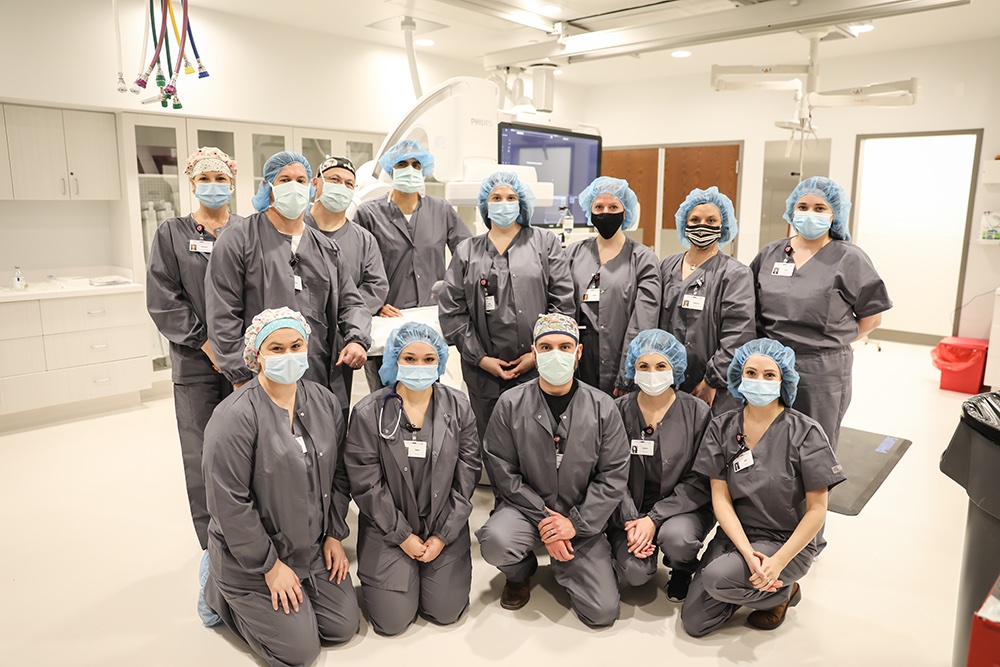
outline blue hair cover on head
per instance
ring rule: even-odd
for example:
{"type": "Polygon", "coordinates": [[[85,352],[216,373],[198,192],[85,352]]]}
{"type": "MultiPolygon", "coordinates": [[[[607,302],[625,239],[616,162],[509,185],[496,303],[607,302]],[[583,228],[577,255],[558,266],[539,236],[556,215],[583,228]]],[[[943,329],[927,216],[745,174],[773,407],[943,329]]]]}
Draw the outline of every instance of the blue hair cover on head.
{"type": "Polygon", "coordinates": [[[848,224],[852,204],[844,190],[834,181],[825,177],[816,176],[808,178],[798,184],[786,201],[786,211],[783,217],[790,225],[793,219],[796,205],[803,196],[811,194],[822,198],[829,205],[833,216],[830,232],[831,238],[847,241],[851,240],[848,224]]]}
{"type": "Polygon", "coordinates": [[[435,162],[433,156],[417,141],[410,139],[404,139],[390,148],[378,159],[378,163],[387,174],[391,176],[395,165],[403,160],[416,159],[421,165],[421,171],[424,177],[428,177],[433,174],[435,162]]]}
{"type": "Polygon", "coordinates": [[[696,188],[692,190],[676,212],[675,217],[676,226],[681,245],[686,248],[690,248],[691,244],[685,235],[688,218],[693,208],[701,204],[711,204],[717,208],[721,216],[722,222],[722,234],[717,244],[720,248],[726,245],[735,238],[738,232],[738,226],[734,208],[732,202],[726,195],[721,193],[716,186],[712,186],[706,190],[696,188]]]}
{"type": "Polygon", "coordinates": [[[387,386],[396,382],[398,371],[398,358],[404,348],[408,345],[415,342],[423,342],[428,344],[434,349],[438,356],[438,372],[439,376],[444,374],[449,352],[448,347],[443,338],[436,330],[425,324],[414,322],[408,322],[391,332],[387,339],[384,352],[382,365],[379,371],[379,375],[383,385],[387,386]]]}
{"type": "Polygon", "coordinates": [[[685,348],[671,333],[658,329],[649,329],[638,333],[628,347],[625,364],[625,375],[627,380],[633,380],[635,376],[635,366],[641,356],[648,354],[658,354],[664,357],[672,367],[674,379],[673,386],[679,386],[684,383],[687,364],[687,356],[685,348]]]}
{"type": "Polygon", "coordinates": [[[509,186],[518,195],[520,212],[518,223],[524,226],[529,226],[534,209],[535,197],[529,187],[519,179],[515,173],[498,171],[483,179],[478,199],[478,208],[483,220],[486,225],[490,227],[489,218],[488,199],[493,190],[497,187],[503,185],[509,186]]]}
{"type": "MultiPolygon", "coordinates": [[[[252,200],[255,211],[262,212],[270,208],[270,200],[273,181],[282,170],[290,164],[299,163],[305,167],[307,177],[311,182],[312,174],[311,167],[307,159],[299,153],[290,151],[281,151],[271,156],[265,163],[263,169],[263,178],[252,200]]],[[[315,197],[315,189],[310,183],[310,201],[315,197]]]]}
{"type": "Polygon", "coordinates": [[[592,225],[591,218],[591,209],[594,200],[601,194],[609,194],[620,200],[625,210],[625,216],[622,229],[626,231],[634,229],[638,224],[638,201],[636,195],[630,188],[626,180],[605,176],[600,176],[579,194],[579,204],[585,213],[588,223],[592,225]]]}
{"type": "Polygon", "coordinates": [[[747,402],[739,392],[739,387],[742,381],[743,368],[747,360],[753,356],[767,356],[775,361],[781,374],[781,399],[785,406],[791,407],[796,397],[799,375],[795,369],[795,354],[793,350],[770,338],[760,338],[751,341],[738,348],[728,369],[728,389],[733,396],[747,402]]]}

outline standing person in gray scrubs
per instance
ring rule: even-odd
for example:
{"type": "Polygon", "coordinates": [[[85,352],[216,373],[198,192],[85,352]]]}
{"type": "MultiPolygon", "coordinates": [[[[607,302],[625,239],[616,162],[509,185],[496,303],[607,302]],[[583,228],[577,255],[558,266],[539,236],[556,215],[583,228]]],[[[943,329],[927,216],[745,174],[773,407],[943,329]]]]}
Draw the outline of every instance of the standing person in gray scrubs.
{"type": "Polygon", "coordinates": [[[620,599],[606,530],[609,519],[625,493],[629,465],[628,442],[619,412],[609,396],[574,378],[575,365],[580,359],[579,329],[575,321],[559,313],[540,316],[534,330],[534,347],[540,378],[509,390],[498,401],[484,439],[484,460],[497,500],[497,507],[477,535],[484,560],[500,569],[507,579],[499,602],[504,609],[518,610],[530,599],[530,578],[538,567],[534,549],[544,546],[549,553],[555,581],[567,590],[573,610],[585,625],[596,628],[611,626],[619,617],[620,599]]]}
{"type": "MultiPolygon", "coordinates": [[[[315,201],[304,217],[305,224],[319,231],[337,246],[344,266],[354,282],[371,314],[377,315],[385,301],[388,290],[388,284],[377,242],[371,233],[347,218],[347,210],[352,202],[356,183],[356,173],[352,162],[344,157],[327,157],[320,165],[312,181],[315,192],[315,201]]],[[[354,369],[348,365],[342,364],[343,379],[348,399],[352,393],[354,369]]]]}
{"type": "MultiPolygon", "coordinates": [[[[209,518],[201,467],[204,430],[214,409],[232,391],[232,385],[219,371],[214,352],[208,339],[204,279],[215,240],[230,225],[243,219],[229,213],[227,203],[231,198],[237,163],[216,147],[202,147],[189,157],[185,170],[200,207],[190,215],[166,220],[158,228],[150,249],[146,281],[147,309],[158,330],[169,342],[175,410],[191,516],[203,554],[200,573],[202,589],[208,573],[207,537],[209,518]]],[[[210,623],[216,620],[199,594],[198,612],[210,623]]]]}
{"type": "Polygon", "coordinates": [[[456,622],[468,608],[472,571],[469,519],[472,509],[471,499],[481,468],[479,440],[470,403],[461,392],[437,382],[445,368],[449,348],[433,328],[419,323],[405,323],[388,336],[381,372],[385,387],[360,400],[353,413],[345,453],[345,460],[353,497],[359,508],[358,572],[370,622],[378,634],[395,635],[404,631],[419,615],[442,626],[456,622]]]}
{"type": "Polygon", "coordinates": [[[862,339],[881,324],[881,313],[893,307],[886,287],[867,255],[851,241],[848,225],[851,202],[839,185],[826,177],[812,177],[800,183],[787,199],[785,218],[798,233],[794,237],[773,241],[764,247],[750,265],[755,280],[758,335],[774,339],[795,351],[797,370],[800,376],[796,409],[819,422],[836,452],[841,423],[851,400],[853,359],[852,342],[862,339]]]}
{"type": "Polygon", "coordinates": [[[746,402],[746,407],[713,418],[704,434],[694,470],[710,479],[714,512],[722,530],[711,541],[682,608],[681,620],[688,635],[701,637],[719,628],[743,605],[754,609],[746,621],[755,628],[772,631],[783,623],[788,608],[801,600],[800,579],[805,575],[819,551],[815,539],[826,519],[829,490],[847,478],[818,422],[790,407],[796,400],[795,352],[771,339],[756,339],[737,349],[728,372],[730,393],[746,402]]]}
{"type": "Polygon", "coordinates": [[[348,535],[349,484],[343,466],[344,413],[336,397],[326,387],[302,378],[309,364],[309,326],[303,316],[287,308],[265,311],[254,317],[245,334],[245,363],[258,376],[219,405],[207,427],[203,465],[211,520],[209,527],[210,574],[204,598],[226,625],[248,643],[251,649],[273,667],[308,665],[318,656],[321,642],[345,642],[355,635],[359,627],[360,615],[342,542],[348,535]]]}
{"type": "Polygon", "coordinates": [[[713,186],[706,190],[694,189],[677,210],[675,217],[678,236],[686,251],[666,257],[659,266],[663,287],[659,327],[674,334],[686,347],[688,364],[686,378],[679,388],[704,401],[718,414],[740,407],[739,403],[727,390],[727,374],[733,351],[755,337],[755,321],[753,276],[747,267],[719,250],[735,238],[738,228],[734,208],[728,197],[713,186]]]}
{"type": "Polygon", "coordinates": [[[483,180],[479,197],[479,211],[489,231],[460,245],[449,267],[439,303],[439,321],[446,341],[461,351],[463,376],[477,421],[480,438],[484,435],[497,399],[508,389],[537,377],[531,344],[533,327],[540,314],[554,312],[570,315],[574,312],[573,292],[566,256],[556,236],[549,231],[530,227],[534,197],[529,188],[512,172],[496,172],[483,180]]]}
{"type": "Polygon", "coordinates": [[[305,317],[313,330],[307,378],[331,389],[346,411],[349,401],[339,365],[361,368],[366,359],[366,350],[370,346],[371,316],[335,245],[321,233],[302,222],[309,200],[311,170],[305,157],[297,153],[284,151],[271,156],[264,165],[264,178],[253,200],[256,212],[221,238],[214,251],[206,277],[206,294],[209,337],[222,372],[237,388],[253,377],[241,360],[241,333],[250,323],[253,316],[266,308],[293,307],[305,317]],[[342,350],[338,345],[338,333],[344,341],[342,350]]]}
{"type": "MultiPolygon", "coordinates": [[[[383,317],[400,317],[400,309],[433,305],[431,287],[446,276],[445,246],[454,254],[460,242],[472,236],[471,232],[446,199],[423,195],[425,179],[433,174],[434,157],[415,140],[401,140],[379,157],[379,165],[392,179],[393,189],[386,198],[367,201],[360,206],[355,216],[355,222],[372,233],[377,240],[389,282],[389,291],[378,314],[383,317]]],[[[373,390],[381,385],[378,376],[381,362],[375,358],[366,367],[369,385],[373,390]]]]}
{"type": "Polygon", "coordinates": [[[624,376],[623,367],[629,344],[639,331],[656,327],[659,314],[661,288],[656,255],[649,248],[626,237],[623,231],[634,229],[638,224],[638,200],[625,180],[603,176],[593,181],[579,196],[580,207],[585,211],[589,223],[597,229],[599,237],[576,242],[568,248],[568,252],[579,312],[583,350],[579,371],[579,379],[610,395],[623,396],[628,388],[624,376]]]}
{"type": "Polygon", "coordinates": [[[621,414],[630,443],[631,456],[627,488],[620,506],[613,516],[608,535],[619,580],[631,586],[642,586],[655,575],[657,550],[663,550],[663,563],[671,567],[671,576],[667,588],[667,597],[675,602],[684,600],[698,562],[697,556],[708,533],[715,523],[707,480],[692,471],[701,438],[711,415],[705,403],[675,388],[683,382],[686,365],[685,349],[673,335],[659,329],[650,329],[639,333],[630,344],[626,361],[626,379],[634,380],[640,389],[614,401],[621,414]]]}

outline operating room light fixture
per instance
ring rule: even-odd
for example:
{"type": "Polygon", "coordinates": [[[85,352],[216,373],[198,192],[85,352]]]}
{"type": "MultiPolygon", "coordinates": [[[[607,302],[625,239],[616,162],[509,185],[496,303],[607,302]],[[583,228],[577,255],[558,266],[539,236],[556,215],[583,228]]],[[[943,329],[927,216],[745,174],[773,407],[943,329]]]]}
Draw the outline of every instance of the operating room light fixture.
{"type": "Polygon", "coordinates": [[[672,57],[681,59],[690,57],[692,54],[692,52],[687,50],[676,50],[671,53],[672,57]]]}

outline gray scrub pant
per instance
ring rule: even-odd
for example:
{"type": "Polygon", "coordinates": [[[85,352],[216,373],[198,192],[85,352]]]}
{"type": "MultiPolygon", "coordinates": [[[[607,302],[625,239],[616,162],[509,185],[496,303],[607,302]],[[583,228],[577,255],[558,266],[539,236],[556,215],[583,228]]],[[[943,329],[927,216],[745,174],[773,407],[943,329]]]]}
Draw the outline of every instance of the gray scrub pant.
{"type": "Polygon", "coordinates": [[[208,537],[208,527],[210,516],[207,508],[206,491],[202,468],[202,456],[205,428],[216,406],[232,392],[232,385],[221,373],[217,381],[174,385],[174,394],[175,412],[191,516],[202,551],[207,549],[208,537]]]}
{"type": "Polygon", "coordinates": [[[830,442],[832,448],[836,452],[839,440],[840,426],[851,400],[852,387],[853,352],[850,346],[841,348],[796,354],[795,367],[800,377],[795,401],[792,407],[819,422],[830,442]]]}
{"type": "MultiPolygon", "coordinates": [[[[757,610],[771,609],[787,601],[791,595],[792,585],[804,576],[812,563],[814,552],[808,547],[799,553],[781,573],[780,578],[784,586],[774,593],[759,591],[749,582],[750,571],[745,561],[728,538],[721,531],[711,542],[702,560],[702,566],[695,575],[681,610],[681,619],[685,630],[690,636],[699,637],[709,634],[729,620],[742,605],[757,610]]],[[[751,540],[752,549],[771,556],[782,546],[783,542],[771,539],[751,540]]]]}
{"type": "MultiPolygon", "coordinates": [[[[620,598],[612,562],[611,548],[606,536],[602,533],[588,537],[578,537],[572,540],[574,558],[568,562],[550,561],[555,581],[567,591],[572,609],[586,626],[597,628],[611,626],[618,619],[620,612],[620,598]]],[[[512,582],[523,582],[537,569],[537,559],[532,550],[543,546],[536,525],[514,507],[501,505],[476,533],[484,560],[497,568],[512,582]]]]}
{"type": "Polygon", "coordinates": [[[716,522],[710,508],[701,511],[676,515],[663,522],[657,532],[654,540],[659,551],[644,559],[640,559],[628,552],[627,532],[619,528],[612,528],[607,531],[614,559],[613,566],[619,581],[636,588],[647,583],[655,575],[657,568],[657,557],[659,552],[664,553],[664,564],[677,571],[693,573],[698,565],[697,557],[706,536],[716,522]]]}
{"type": "Polygon", "coordinates": [[[339,585],[331,581],[320,552],[310,566],[311,577],[302,579],[303,599],[298,612],[285,613],[279,605],[279,611],[273,611],[269,590],[262,575],[241,575],[239,583],[221,583],[210,576],[205,588],[205,598],[209,605],[223,620],[228,627],[244,639],[253,651],[272,667],[300,667],[312,663],[320,653],[320,642],[341,643],[350,640],[359,630],[360,618],[356,595],[349,574],[339,585]]]}
{"type": "Polygon", "coordinates": [[[447,547],[432,563],[423,563],[407,558],[395,560],[389,567],[407,570],[408,584],[405,591],[386,590],[362,583],[362,592],[371,625],[378,634],[386,636],[397,635],[405,631],[418,615],[437,625],[447,625],[457,622],[468,608],[472,574],[471,552],[467,549],[462,553],[449,553],[447,547]]]}

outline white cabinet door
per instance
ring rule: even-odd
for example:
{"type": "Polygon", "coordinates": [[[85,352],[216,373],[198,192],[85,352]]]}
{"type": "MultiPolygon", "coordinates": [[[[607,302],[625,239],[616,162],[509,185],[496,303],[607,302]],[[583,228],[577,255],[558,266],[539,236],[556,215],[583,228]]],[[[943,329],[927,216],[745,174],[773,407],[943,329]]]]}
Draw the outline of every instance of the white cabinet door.
{"type": "Polygon", "coordinates": [[[34,200],[64,200],[70,198],[62,111],[57,109],[4,105],[4,111],[14,197],[18,199],[34,200]]]}
{"type": "Polygon", "coordinates": [[[66,110],[62,111],[66,145],[66,157],[71,198],[81,200],[116,200],[121,198],[119,158],[116,124],[114,114],[66,110]]]}
{"type": "Polygon", "coordinates": [[[13,199],[13,187],[12,183],[6,129],[2,109],[0,109],[0,200],[6,200],[13,199]]]}

